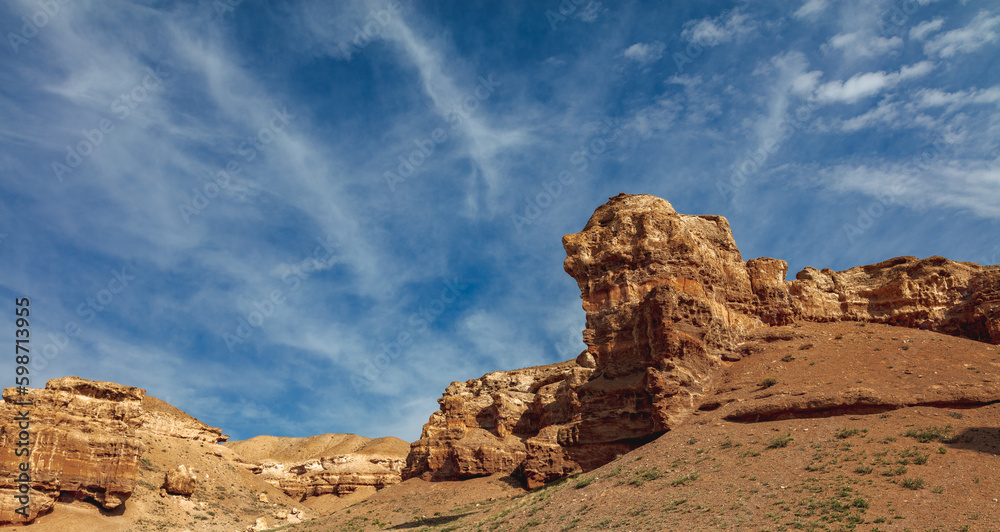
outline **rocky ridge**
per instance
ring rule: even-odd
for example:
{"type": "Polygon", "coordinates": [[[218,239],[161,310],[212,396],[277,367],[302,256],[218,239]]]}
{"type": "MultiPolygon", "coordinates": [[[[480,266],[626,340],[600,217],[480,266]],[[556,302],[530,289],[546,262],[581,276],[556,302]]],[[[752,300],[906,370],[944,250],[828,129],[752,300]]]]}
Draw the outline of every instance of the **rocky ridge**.
{"type": "MultiPolygon", "coordinates": [[[[712,393],[723,365],[751,352],[754,332],[799,321],[825,322],[849,320],[925,329],[995,344],[1000,343],[1000,270],[938,257],[902,257],[839,272],[807,268],[786,282],[787,262],[769,257],[743,261],[725,217],[678,214],[667,201],[648,195],[619,195],[597,209],[581,232],[564,236],[565,270],[577,281],[587,318],[583,336],[587,349],[573,362],[493,374],[449,386],[408,457],[403,477],[442,480],[498,474],[521,475],[530,487],[605,464],[617,454],[646,443],[683,423],[712,393]]],[[[839,403],[865,402],[865,393],[842,396],[839,403]]]]}
{"type": "Polygon", "coordinates": [[[399,483],[409,444],[397,438],[370,439],[350,434],[325,434],[303,438],[291,438],[260,436],[242,441],[229,442],[224,444],[239,456],[239,464],[289,496],[300,500],[327,495],[343,497],[362,491],[372,492],[399,483]]]}

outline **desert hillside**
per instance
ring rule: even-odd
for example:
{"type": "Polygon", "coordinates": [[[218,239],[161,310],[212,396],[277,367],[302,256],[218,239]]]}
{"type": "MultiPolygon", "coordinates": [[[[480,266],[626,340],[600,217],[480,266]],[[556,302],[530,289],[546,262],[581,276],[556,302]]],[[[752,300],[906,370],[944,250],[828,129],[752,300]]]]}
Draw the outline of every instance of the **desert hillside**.
{"type": "Polygon", "coordinates": [[[625,453],[605,465],[531,491],[517,488],[517,480],[500,475],[464,481],[429,482],[414,478],[332,515],[289,530],[663,530],[670,531],[773,530],[899,530],[984,531],[1000,529],[1000,403],[1000,350],[996,346],[930,332],[878,324],[839,322],[798,324],[774,328],[752,344],[751,354],[738,361],[725,363],[721,385],[686,422],[652,442],[625,453]]]}

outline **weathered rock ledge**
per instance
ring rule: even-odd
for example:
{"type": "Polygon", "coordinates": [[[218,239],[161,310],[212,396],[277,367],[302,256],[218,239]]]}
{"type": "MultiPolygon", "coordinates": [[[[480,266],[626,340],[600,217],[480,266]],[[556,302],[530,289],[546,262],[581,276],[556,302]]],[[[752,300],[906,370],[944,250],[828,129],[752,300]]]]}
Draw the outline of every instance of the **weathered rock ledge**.
{"type": "Polygon", "coordinates": [[[0,501],[0,524],[28,523],[51,510],[57,497],[69,497],[92,500],[106,509],[118,508],[130,497],[139,478],[139,463],[145,448],[137,436],[147,434],[215,442],[224,439],[219,429],[208,426],[164,402],[146,395],[144,389],[106,382],[66,377],[48,381],[44,389],[27,389],[25,394],[19,394],[15,388],[4,388],[0,408],[0,501]],[[30,500],[27,516],[18,514],[14,497],[21,483],[16,482],[23,458],[28,465],[30,500]],[[28,411],[28,445],[19,445],[23,421],[17,419],[28,411]]]}
{"type": "Polygon", "coordinates": [[[224,444],[238,455],[238,463],[268,483],[280,489],[287,495],[301,500],[326,495],[346,496],[359,490],[377,490],[399,483],[409,444],[400,439],[391,437],[371,439],[349,434],[325,434],[303,438],[260,436],[244,441],[229,442],[224,444]]]}
{"type": "Polygon", "coordinates": [[[849,320],[924,329],[1000,345],[1000,269],[940,258],[901,257],[839,272],[807,268],[786,282],[787,262],[769,257],[743,261],[725,217],[678,214],[667,201],[648,195],[618,195],[597,209],[581,232],[564,236],[565,270],[577,281],[587,318],[583,337],[588,349],[572,362],[492,374],[448,387],[418,441],[413,443],[402,478],[454,479],[502,473],[522,476],[530,487],[605,463],[619,453],[645,443],[682,423],[712,391],[724,361],[738,360],[744,353],[744,341],[754,330],[801,321],[823,322],[849,320]]]}

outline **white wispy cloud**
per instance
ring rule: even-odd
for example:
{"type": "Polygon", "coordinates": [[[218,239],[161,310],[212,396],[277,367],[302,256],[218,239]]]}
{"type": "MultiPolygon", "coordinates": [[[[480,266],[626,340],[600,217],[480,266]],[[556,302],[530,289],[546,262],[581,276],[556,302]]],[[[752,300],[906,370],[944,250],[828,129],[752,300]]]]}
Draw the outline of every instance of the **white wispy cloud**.
{"type": "Polygon", "coordinates": [[[881,56],[899,50],[903,45],[903,40],[899,37],[882,37],[870,34],[866,31],[858,31],[838,34],[831,38],[829,43],[832,48],[840,51],[850,57],[870,57],[881,56]]]}
{"type": "Polygon", "coordinates": [[[993,104],[1000,103],[1000,86],[996,86],[985,89],[976,89],[965,91],[948,92],[938,89],[921,89],[915,96],[918,107],[937,107],[942,106],[957,107],[970,104],[993,104]]]}
{"type": "Polygon", "coordinates": [[[716,17],[708,17],[698,20],[685,23],[682,36],[685,40],[698,45],[711,46],[742,39],[754,33],[757,29],[758,23],[738,8],[734,8],[716,17]]]}
{"type": "Polygon", "coordinates": [[[828,5],[828,0],[807,0],[804,4],[792,14],[793,17],[798,19],[807,18],[814,18],[827,9],[828,5]]]}
{"type": "Polygon", "coordinates": [[[886,203],[904,205],[916,209],[938,208],[967,209],[984,218],[1000,218],[1000,160],[963,162],[937,158],[933,150],[925,150],[931,157],[916,156],[913,160],[904,163],[875,166],[863,164],[838,166],[825,171],[822,178],[830,188],[839,191],[853,191],[865,193],[886,203]]]}
{"type": "Polygon", "coordinates": [[[1000,15],[994,15],[985,10],[979,12],[967,26],[957,29],[941,33],[927,41],[924,47],[925,54],[939,56],[943,58],[949,58],[961,53],[970,53],[978,50],[988,45],[997,43],[1000,39],[998,31],[1000,27],[1000,15]]]}
{"type": "Polygon", "coordinates": [[[882,71],[857,74],[845,81],[832,81],[819,86],[816,91],[816,97],[822,101],[853,103],[861,99],[870,97],[892,88],[904,81],[920,77],[929,73],[934,67],[933,62],[923,61],[915,64],[903,66],[898,72],[887,73],[882,71]]]}
{"type": "Polygon", "coordinates": [[[418,70],[425,93],[431,98],[442,120],[458,120],[462,131],[468,138],[465,148],[468,155],[475,163],[487,185],[485,197],[479,199],[477,188],[470,185],[467,200],[470,214],[477,212],[480,201],[484,201],[490,216],[495,209],[495,193],[505,172],[500,157],[503,152],[521,145],[530,139],[527,132],[493,127],[484,114],[474,112],[472,102],[477,109],[479,105],[488,105],[487,99],[504,83],[502,79],[496,79],[492,72],[466,72],[466,78],[460,85],[448,71],[447,62],[443,52],[421,37],[404,20],[392,25],[388,37],[399,45],[418,70]]]}
{"type": "Polygon", "coordinates": [[[889,99],[884,99],[874,108],[869,110],[862,114],[843,121],[841,124],[841,129],[847,132],[854,132],[874,125],[886,123],[891,123],[899,117],[899,104],[889,99]]]}
{"type": "Polygon", "coordinates": [[[662,57],[665,47],[664,43],[657,41],[647,43],[637,43],[632,45],[625,50],[623,54],[625,58],[633,61],[642,65],[657,61],[662,57]]]}
{"type": "Polygon", "coordinates": [[[931,34],[940,30],[945,20],[944,18],[936,18],[929,21],[925,21],[910,29],[909,34],[910,39],[921,41],[927,38],[931,34]]]}

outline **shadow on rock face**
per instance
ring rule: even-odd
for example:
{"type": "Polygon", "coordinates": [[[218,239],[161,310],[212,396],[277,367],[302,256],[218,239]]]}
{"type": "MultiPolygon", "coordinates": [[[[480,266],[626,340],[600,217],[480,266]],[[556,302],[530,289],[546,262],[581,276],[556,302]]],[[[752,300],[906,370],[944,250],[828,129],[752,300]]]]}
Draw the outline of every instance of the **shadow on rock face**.
{"type": "Polygon", "coordinates": [[[104,508],[101,503],[89,494],[83,491],[79,491],[61,490],[55,500],[60,503],[71,504],[75,502],[80,502],[92,505],[97,508],[101,515],[112,517],[123,516],[126,510],[126,501],[112,509],[104,508]]]}

